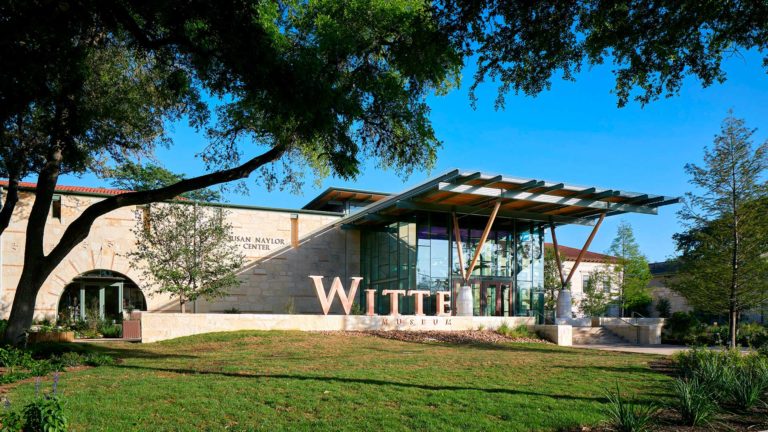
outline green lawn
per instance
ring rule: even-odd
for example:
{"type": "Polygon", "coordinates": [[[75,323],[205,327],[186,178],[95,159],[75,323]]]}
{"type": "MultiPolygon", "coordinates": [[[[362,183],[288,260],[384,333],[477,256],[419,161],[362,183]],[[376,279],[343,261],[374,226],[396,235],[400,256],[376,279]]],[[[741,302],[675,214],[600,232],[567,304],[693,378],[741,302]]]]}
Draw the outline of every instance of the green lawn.
{"type": "MultiPolygon", "coordinates": [[[[202,335],[151,344],[98,344],[93,349],[108,351],[125,361],[118,365],[64,373],[59,384],[67,402],[67,411],[74,430],[281,430],[504,430],[508,431],[555,430],[604,421],[604,390],[620,382],[623,389],[649,401],[664,398],[669,378],[648,369],[653,356],[570,349],[541,344],[459,345],[415,343],[387,340],[370,336],[350,336],[288,332],[239,332],[202,335]]],[[[24,384],[10,391],[9,397],[17,406],[34,393],[34,384],[24,384]]]]}

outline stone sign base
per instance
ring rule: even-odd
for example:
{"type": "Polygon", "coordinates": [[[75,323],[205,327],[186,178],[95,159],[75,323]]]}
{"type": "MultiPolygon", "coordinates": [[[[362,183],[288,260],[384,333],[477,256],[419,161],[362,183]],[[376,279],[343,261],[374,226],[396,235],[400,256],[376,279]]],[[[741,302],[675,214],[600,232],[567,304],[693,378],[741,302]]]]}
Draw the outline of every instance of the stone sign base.
{"type": "Polygon", "coordinates": [[[385,330],[436,331],[455,331],[484,329],[493,330],[505,323],[512,328],[522,325],[533,327],[535,321],[533,317],[410,316],[323,315],[269,314],[224,314],[206,313],[202,314],[160,313],[143,312],[141,316],[142,342],[153,342],[204,333],[246,330],[347,331],[385,330]]]}

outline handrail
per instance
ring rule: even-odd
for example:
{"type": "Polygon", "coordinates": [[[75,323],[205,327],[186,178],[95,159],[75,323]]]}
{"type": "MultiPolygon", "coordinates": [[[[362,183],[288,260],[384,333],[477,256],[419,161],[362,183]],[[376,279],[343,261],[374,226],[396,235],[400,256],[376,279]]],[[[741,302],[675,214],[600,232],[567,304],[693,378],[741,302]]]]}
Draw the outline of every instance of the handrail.
{"type": "Polygon", "coordinates": [[[632,311],[631,313],[631,317],[633,318],[638,317],[643,318],[647,318],[647,317],[635,311],[632,311]]]}
{"type": "Polygon", "coordinates": [[[636,324],[626,320],[622,317],[618,317],[618,319],[628,324],[636,329],[636,335],[635,344],[639,344],[640,338],[640,325],[636,324]]]}

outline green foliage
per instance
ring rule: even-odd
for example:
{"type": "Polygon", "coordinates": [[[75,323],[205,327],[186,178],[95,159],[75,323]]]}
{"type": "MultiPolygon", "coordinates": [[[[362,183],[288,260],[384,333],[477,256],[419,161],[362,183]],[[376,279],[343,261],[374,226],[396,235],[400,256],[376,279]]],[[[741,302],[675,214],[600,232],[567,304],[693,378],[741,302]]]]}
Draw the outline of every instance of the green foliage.
{"type": "Polygon", "coordinates": [[[589,275],[583,287],[583,296],[580,305],[581,310],[585,315],[594,317],[603,316],[606,312],[611,301],[610,294],[604,291],[603,286],[605,279],[609,277],[607,270],[594,269],[589,275]]]}
{"type": "Polygon", "coordinates": [[[37,398],[25,406],[23,410],[24,424],[24,430],[47,432],[66,432],[68,428],[68,420],[65,414],[62,400],[57,395],[45,395],[45,396],[37,398]]]}
{"type": "Polygon", "coordinates": [[[680,265],[678,275],[672,280],[674,289],[684,295],[690,304],[702,312],[729,313],[729,327],[734,330],[729,335],[729,344],[736,345],[736,328],[739,312],[761,305],[768,299],[768,260],[763,258],[768,249],[768,187],[764,177],[768,166],[768,142],[755,146],[752,137],[755,131],[746,127],[745,122],[730,115],[722,123],[720,134],[716,136],[712,146],[705,148],[703,165],[687,164],[686,169],[691,178],[690,183],[703,192],[699,195],[691,193],[686,195],[685,207],[679,212],[688,231],[675,235],[680,265]]]}
{"type": "Polygon", "coordinates": [[[110,366],[116,363],[115,359],[109,355],[96,353],[88,353],[82,356],[82,363],[85,365],[98,367],[99,366],[110,366]]]}
{"type": "Polygon", "coordinates": [[[617,229],[617,233],[607,253],[614,257],[615,261],[610,264],[612,271],[607,274],[611,277],[611,285],[618,287],[621,302],[622,312],[633,311],[647,314],[647,307],[651,302],[648,286],[651,276],[650,270],[647,260],[640,250],[631,226],[628,222],[622,220],[617,229]]]}
{"type": "Polygon", "coordinates": [[[739,410],[745,410],[754,406],[763,400],[768,389],[768,359],[756,353],[742,354],[739,350],[733,349],[718,351],[703,349],[696,349],[681,353],[675,355],[675,361],[679,369],[681,378],[687,381],[694,381],[721,407],[729,406],[739,410]]]}
{"type": "Polygon", "coordinates": [[[529,330],[528,326],[524,325],[519,325],[513,329],[507,322],[503,322],[496,330],[497,333],[510,338],[538,338],[535,334],[529,330]]]}
{"type": "Polygon", "coordinates": [[[71,352],[65,352],[60,355],[57,359],[58,363],[63,367],[73,367],[81,365],[83,362],[81,354],[75,352],[69,351],[71,352]]]}
{"type": "Polygon", "coordinates": [[[240,284],[237,272],[245,261],[239,245],[232,240],[232,225],[226,221],[225,209],[194,204],[175,203],[151,205],[145,219],[137,224],[133,231],[137,238],[137,247],[128,254],[132,267],[141,273],[144,283],[156,293],[166,293],[178,298],[183,312],[187,302],[192,302],[199,298],[211,299],[225,295],[228,289],[240,284]]]}
{"type": "Polygon", "coordinates": [[[665,321],[662,334],[665,341],[675,343],[682,343],[688,345],[695,344],[701,323],[693,313],[683,312],[675,312],[665,321]]]}
{"type": "Polygon", "coordinates": [[[757,323],[743,323],[739,325],[737,341],[740,345],[745,346],[758,348],[763,346],[768,345],[768,327],[757,323]]]}
{"type": "Polygon", "coordinates": [[[681,416],[683,423],[689,426],[699,426],[708,423],[717,413],[718,407],[714,400],[714,395],[711,394],[711,387],[702,384],[695,378],[686,380],[678,378],[673,383],[673,388],[675,399],[673,403],[674,408],[678,411],[681,416]]]}
{"type": "Polygon", "coordinates": [[[655,404],[641,404],[632,399],[626,399],[621,393],[618,383],[617,383],[615,392],[610,391],[606,392],[608,403],[606,408],[612,425],[618,432],[643,432],[652,430],[653,420],[659,409],[655,404]]]}
{"type": "Polygon", "coordinates": [[[580,72],[602,64],[615,75],[615,93],[620,107],[633,99],[644,105],[660,97],[669,97],[678,93],[684,83],[690,83],[690,77],[696,77],[704,88],[726,80],[726,74],[721,65],[730,51],[765,51],[768,32],[761,24],[767,10],[763,2],[734,3],[728,2],[703,3],[687,0],[664,3],[645,1],[625,3],[581,1],[551,4],[543,2],[467,2],[442,0],[438,2],[441,19],[466,35],[464,42],[477,61],[474,83],[470,90],[473,96],[478,85],[488,79],[499,83],[497,105],[503,106],[505,93],[535,95],[551,87],[553,75],[569,81],[576,79],[580,72]]]}
{"type": "Polygon", "coordinates": [[[117,338],[121,337],[122,331],[122,326],[110,320],[99,320],[97,331],[105,338],[117,338]]]}
{"type": "Polygon", "coordinates": [[[5,367],[12,371],[16,369],[28,369],[32,367],[35,362],[30,353],[24,350],[10,346],[3,347],[0,347],[0,366],[5,367]]]}
{"type": "Polygon", "coordinates": [[[664,297],[660,297],[657,301],[655,308],[660,318],[669,318],[671,314],[671,305],[670,300],[664,297]]]}

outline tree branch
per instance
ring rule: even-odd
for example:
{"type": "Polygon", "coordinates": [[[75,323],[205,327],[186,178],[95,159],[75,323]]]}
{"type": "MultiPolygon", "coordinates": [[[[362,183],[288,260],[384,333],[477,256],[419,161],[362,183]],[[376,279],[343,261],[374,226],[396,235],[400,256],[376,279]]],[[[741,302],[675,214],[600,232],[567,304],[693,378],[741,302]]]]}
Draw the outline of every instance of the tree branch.
{"type": "Polygon", "coordinates": [[[0,235],[2,235],[5,230],[9,225],[13,212],[18,201],[18,194],[19,180],[17,176],[11,175],[9,179],[8,191],[0,211],[0,235]]]}
{"type": "Polygon", "coordinates": [[[76,219],[68,226],[59,242],[45,259],[55,264],[63,260],[74,247],[88,236],[91,226],[97,218],[119,208],[134,205],[139,205],[169,200],[187,192],[235,180],[246,178],[255,170],[266,164],[277,160],[285,153],[287,146],[283,144],[279,144],[268,151],[252,159],[237,167],[183,180],[169,186],[151,190],[125,193],[110,197],[91,205],[76,219]]]}

